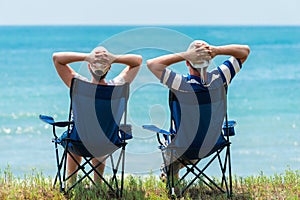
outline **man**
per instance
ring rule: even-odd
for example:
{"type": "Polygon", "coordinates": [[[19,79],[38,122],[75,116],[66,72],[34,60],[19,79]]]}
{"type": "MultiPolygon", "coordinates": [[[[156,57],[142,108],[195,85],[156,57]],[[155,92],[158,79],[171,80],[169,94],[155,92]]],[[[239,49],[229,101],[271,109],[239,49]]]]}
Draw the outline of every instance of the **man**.
{"type": "MultiPolygon", "coordinates": [[[[230,44],[232,45],[217,46],[209,45],[206,41],[196,40],[191,43],[186,52],[183,52],[165,55],[148,60],[147,65],[151,72],[159,79],[161,83],[165,85],[171,89],[185,91],[192,91],[204,89],[211,90],[224,90],[224,86],[228,86],[232,80],[242,67],[250,52],[250,48],[246,45],[230,44]],[[189,76],[184,76],[173,71],[167,68],[171,65],[185,60],[189,72],[189,76]],[[212,59],[219,55],[226,55],[230,56],[223,64],[209,72],[207,70],[212,59]]],[[[173,162],[175,176],[178,177],[178,173],[181,166],[178,161],[173,162]]],[[[185,116],[180,120],[184,120],[188,123],[195,120],[195,116],[185,116]]],[[[219,121],[217,125],[220,130],[223,122],[219,121]]],[[[163,176],[165,176],[163,167],[163,176]]]]}
{"type": "MultiPolygon", "coordinates": [[[[142,57],[139,55],[131,54],[119,55],[115,55],[109,52],[103,47],[97,47],[90,53],[68,52],[59,52],[53,54],[53,61],[57,72],[60,77],[66,86],[70,88],[72,79],[77,78],[88,81],[88,79],[75,72],[69,64],[76,62],[81,62],[85,61],[89,63],[87,66],[91,74],[91,78],[90,82],[101,85],[118,85],[126,83],[131,83],[136,76],[140,68],[142,61],[142,57]],[[113,63],[125,64],[126,66],[120,74],[111,80],[106,80],[106,76],[112,66],[113,63]]],[[[68,155],[67,160],[68,175],[72,174],[72,172],[76,170],[77,165],[70,155],[69,157],[68,155]]],[[[105,165],[105,160],[99,159],[100,160],[95,159],[92,160],[95,166],[101,160],[102,163],[97,169],[102,176],[104,171],[105,165]]],[[[82,158],[78,155],[72,154],[79,164],[82,158]]],[[[95,182],[101,182],[100,178],[98,177],[97,173],[94,173],[94,178],[95,182]]]]}

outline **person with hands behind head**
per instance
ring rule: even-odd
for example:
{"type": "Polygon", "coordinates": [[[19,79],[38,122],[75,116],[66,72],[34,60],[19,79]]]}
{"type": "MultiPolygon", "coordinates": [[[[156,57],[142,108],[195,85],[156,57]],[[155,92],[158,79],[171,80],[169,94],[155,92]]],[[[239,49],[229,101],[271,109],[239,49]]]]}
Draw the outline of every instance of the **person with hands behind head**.
{"type": "Polygon", "coordinates": [[[246,45],[239,45],[235,44],[220,46],[214,46],[210,45],[206,42],[201,40],[195,40],[188,47],[187,51],[183,52],[165,55],[155,58],[147,60],[147,65],[150,70],[162,83],[166,85],[170,88],[177,89],[184,89],[187,83],[192,83],[191,85],[196,87],[208,85],[213,82],[217,79],[222,78],[223,84],[227,85],[239,71],[247,58],[250,52],[250,48],[246,45]],[[167,68],[171,65],[185,60],[189,73],[188,77],[180,74],[177,74],[169,69],[167,68]],[[212,59],[218,55],[227,55],[231,57],[221,65],[209,72],[206,71],[210,64],[212,59]],[[230,73],[232,69],[233,70],[231,75],[230,73]],[[218,75],[213,77],[213,74],[218,75]],[[173,81],[167,81],[170,79],[173,81]]]}
{"type": "MultiPolygon", "coordinates": [[[[111,53],[103,47],[99,46],[94,49],[91,53],[74,52],[57,52],[53,54],[53,62],[55,66],[57,72],[60,77],[66,86],[70,88],[71,84],[73,78],[76,78],[100,85],[119,85],[132,82],[136,76],[139,70],[142,63],[142,57],[139,55],[131,54],[115,55],[111,53]],[[85,77],[81,75],[74,71],[70,65],[71,63],[78,62],[84,62],[88,62],[87,66],[91,75],[91,79],[90,81],[85,77]],[[126,66],[114,79],[110,80],[106,80],[106,76],[109,71],[114,63],[118,63],[126,65],[126,66]]],[[[72,174],[76,169],[77,165],[75,161],[68,155],[67,160],[68,175],[72,174]]],[[[96,159],[94,158],[92,161],[95,166],[101,159],[102,164],[96,169],[102,176],[104,171],[105,165],[105,161],[100,158],[96,159]]],[[[79,164],[81,162],[82,158],[78,155],[72,154],[79,164]]],[[[95,172],[94,174],[94,180],[97,182],[101,182],[101,180],[95,172]]]]}
{"type": "Polygon", "coordinates": [[[118,84],[131,83],[136,76],[140,68],[142,61],[142,57],[139,55],[132,54],[116,55],[112,54],[103,47],[99,46],[94,49],[91,53],[69,52],[58,52],[53,54],[53,61],[57,72],[60,77],[66,85],[68,87],[70,87],[72,79],[75,77],[86,79],[73,70],[69,64],[76,62],[81,62],[85,61],[88,62],[88,68],[92,76],[91,82],[93,83],[106,85],[109,84],[118,84]],[[118,63],[127,65],[126,67],[118,76],[111,80],[105,80],[106,76],[110,69],[113,63],[118,63]]]}
{"type": "MultiPolygon", "coordinates": [[[[209,45],[208,43],[202,40],[196,40],[191,43],[186,51],[182,52],[164,55],[148,60],[147,61],[147,65],[150,71],[159,79],[161,83],[174,90],[186,91],[207,90],[224,90],[224,86],[228,87],[232,80],[242,67],[242,65],[246,60],[250,52],[248,45],[233,44],[218,46],[209,45]],[[177,63],[185,61],[189,74],[187,76],[177,73],[176,73],[167,67],[177,63]],[[212,59],[219,55],[230,56],[222,64],[210,71],[207,70],[210,64],[212,59]]],[[[175,176],[178,177],[178,173],[181,166],[178,161],[173,162],[175,176]]],[[[162,176],[166,177],[164,165],[162,168],[162,176]]],[[[189,119],[187,121],[193,121],[193,116],[184,116],[189,119]]]]}

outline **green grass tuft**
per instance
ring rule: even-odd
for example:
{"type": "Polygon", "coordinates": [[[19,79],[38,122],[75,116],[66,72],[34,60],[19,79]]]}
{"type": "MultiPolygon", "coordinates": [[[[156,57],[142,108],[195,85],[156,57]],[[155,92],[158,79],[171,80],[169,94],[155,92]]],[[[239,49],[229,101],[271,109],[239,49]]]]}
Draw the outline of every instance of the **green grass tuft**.
{"type": "MultiPolygon", "coordinates": [[[[92,200],[101,199],[105,200],[116,199],[104,184],[100,184],[95,186],[90,186],[89,181],[85,181],[74,188],[69,194],[65,195],[59,192],[59,190],[52,187],[52,177],[45,177],[42,172],[34,170],[29,174],[25,174],[22,178],[14,176],[11,171],[10,166],[5,169],[0,171],[0,200],[21,199],[31,199],[42,200],[46,199],[57,200],[65,200],[69,199],[74,200],[81,199],[92,200]]],[[[250,176],[245,178],[237,177],[235,175],[233,182],[233,195],[231,199],[241,200],[256,199],[300,199],[300,173],[298,170],[294,171],[289,169],[282,174],[275,174],[271,176],[265,176],[262,171],[259,176],[250,176]]],[[[125,179],[124,184],[123,199],[130,200],[164,200],[169,198],[165,185],[165,183],[160,180],[155,176],[151,174],[150,175],[141,177],[139,176],[128,175],[125,179]]],[[[195,199],[227,199],[227,195],[219,192],[212,191],[201,182],[196,182],[185,194],[184,199],[190,200],[195,199]]]]}

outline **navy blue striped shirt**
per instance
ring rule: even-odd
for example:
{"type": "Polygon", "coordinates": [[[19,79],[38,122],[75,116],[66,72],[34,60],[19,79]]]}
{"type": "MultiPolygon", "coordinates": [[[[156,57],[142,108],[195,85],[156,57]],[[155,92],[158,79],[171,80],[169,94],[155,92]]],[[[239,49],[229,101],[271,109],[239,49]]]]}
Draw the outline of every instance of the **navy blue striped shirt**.
{"type": "Polygon", "coordinates": [[[228,86],[237,73],[239,72],[242,67],[240,60],[235,58],[236,57],[230,57],[229,59],[223,62],[223,64],[218,67],[210,72],[207,73],[207,81],[205,85],[202,84],[201,81],[200,77],[191,75],[187,76],[181,75],[183,74],[178,74],[174,72],[169,69],[165,69],[161,77],[161,83],[162,83],[170,88],[177,90],[186,91],[190,91],[197,88],[202,87],[218,88],[221,86],[228,86]]]}

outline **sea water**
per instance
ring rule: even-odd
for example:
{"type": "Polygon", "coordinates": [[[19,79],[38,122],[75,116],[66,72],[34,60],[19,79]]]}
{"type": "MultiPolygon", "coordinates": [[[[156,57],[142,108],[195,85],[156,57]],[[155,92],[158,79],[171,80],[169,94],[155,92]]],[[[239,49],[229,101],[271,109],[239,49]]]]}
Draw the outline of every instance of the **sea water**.
{"type": "MultiPolygon", "coordinates": [[[[251,52],[241,71],[232,81],[228,94],[228,117],[237,121],[236,134],[232,139],[232,172],[238,176],[258,175],[261,171],[266,174],[282,173],[287,169],[299,169],[300,163],[300,49],[300,27],[268,26],[113,26],[1,26],[0,32],[0,169],[4,169],[9,165],[14,174],[23,174],[35,169],[43,171],[46,175],[54,175],[56,168],[55,161],[54,146],[52,142],[52,128],[38,119],[39,114],[51,115],[58,120],[66,120],[68,116],[69,102],[69,91],[60,79],[56,72],[52,62],[52,52],[64,51],[89,52],[98,45],[104,45],[107,49],[116,54],[127,53],[136,53],[143,56],[143,64],[139,73],[131,86],[131,91],[128,107],[128,122],[133,125],[133,138],[127,146],[126,165],[126,173],[146,174],[150,172],[158,173],[161,162],[160,152],[157,148],[156,135],[141,128],[145,124],[154,124],[167,130],[169,126],[169,114],[167,100],[167,89],[159,84],[159,82],[146,67],[146,60],[167,53],[185,51],[191,41],[195,39],[202,39],[213,45],[236,44],[246,44],[250,46],[251,52]]],[[[79,73],[87,76],[86,63],[75,63],[70,65],[79,73]]],[[[171,69],[184,74],[188,74],[184,62],[173,65],[171,69]]],[[[112,78],[123,69],[123,65],[114,65],[107,78],[112,78]]],[[[213,60],[212,68],[221,63],[227,56],[219,56],[213,60]]],[[[61,128],[58,132],[65,131],[61,128]]]]}

